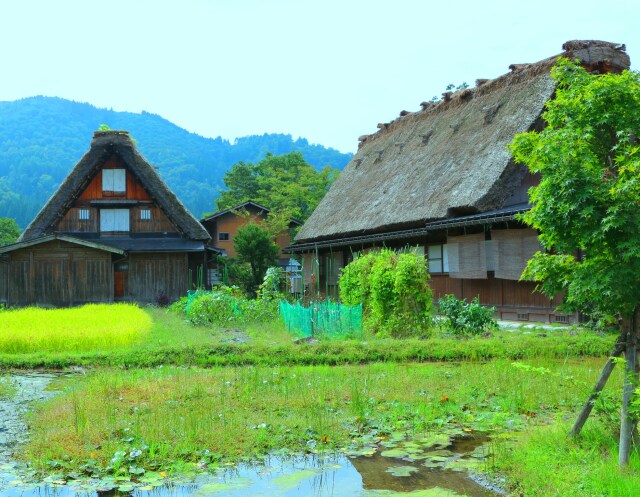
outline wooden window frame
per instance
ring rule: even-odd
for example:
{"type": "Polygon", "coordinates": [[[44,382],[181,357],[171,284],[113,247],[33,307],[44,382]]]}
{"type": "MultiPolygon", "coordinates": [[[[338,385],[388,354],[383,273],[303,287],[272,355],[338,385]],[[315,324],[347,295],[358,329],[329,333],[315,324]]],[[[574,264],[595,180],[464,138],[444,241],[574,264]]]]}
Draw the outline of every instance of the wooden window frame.
{"type": "Polygon", "coordinates": [[[219,232],[218,235],[218,241],[230,241],[231,237],[229,232],[219,232]]]}
{"type": "Polygon", "coordinates": [[[91,210],[87,208],[79,208],[78,211],[78,220],[81,221],[90,221],[91,219],[91,210]]]}
{"type": "Polygon", "coordinates": [[[152,214],[151,209],[147,208],[141,208],[139,212],[139,216],[140,220],[145,221],[150,221],[152,218],[152,214]]]}
{"type": "Polygon", "coordinates": [[[432,274],[448,274],[449,270],[448,251],[446,243],[441,243],[439,244],[430,244],[426,245],[425,255],[427,257],[429,273],[432,274]],[[431,257],[431,248],[435,248],[439,249],[439,257],[431,257]],[[432,262],[438,262],[439,264],[440,271],[436,271],[432,269],[432,262]]]}

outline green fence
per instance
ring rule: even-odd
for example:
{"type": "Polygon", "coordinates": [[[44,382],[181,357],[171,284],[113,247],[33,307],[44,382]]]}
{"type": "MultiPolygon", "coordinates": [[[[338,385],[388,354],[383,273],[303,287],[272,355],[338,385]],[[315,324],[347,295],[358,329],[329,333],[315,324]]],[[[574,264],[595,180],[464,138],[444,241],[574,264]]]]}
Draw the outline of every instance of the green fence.
{"type": "Polygon", "coordinates": [[[289,331],[294,332],[301,337],[316,337],[321,336],[335,338],[362,337],[362,306],[345,306],[330,301],[312,302],[307,308],[299,303],[293,304],[280,300],[280,313],[289,331]]]}

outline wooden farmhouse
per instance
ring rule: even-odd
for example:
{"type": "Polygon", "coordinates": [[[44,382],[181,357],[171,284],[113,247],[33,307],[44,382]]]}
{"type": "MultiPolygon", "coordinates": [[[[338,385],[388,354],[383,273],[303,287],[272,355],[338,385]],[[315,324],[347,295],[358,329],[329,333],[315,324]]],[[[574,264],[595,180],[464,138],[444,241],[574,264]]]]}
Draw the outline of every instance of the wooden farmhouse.
{"type": "MultiPolygon", "coordinates": [[[[559,301],[534,292],[534,283],[519,280],[527,261],[540,247],[536,232],[517,221],[517,215],[530,209],[527,192],[540,179],[513,160],[507,147],[517,133],[541,129],[544,125],[541,115],[547,102],[554,97],[554,83],[549,74],[558,55],[536,63],[511,65],[509,73],[492,80],[477,80],[474,88],[444,93],[440,102],[424,102],[417,112],[402,111],[395,121],[379,124],[377,133],[360,137],[358,151],[295,238],[295,244],[289,249],[303,261],[305,285],[317,280],[319,288],[335,294],[339,271],[357,252],[383,246],[398,249],[413,248],[427,256],[435,298],[448,293],[469,300],[479,295],[480,303],[495,306],[499,318],[538,321],[566,322],[575,318],[553,312],[559,301]]],[[[630,67],[630,62],[624,46],[598,41],[572,41],[564,44],[561,56],[579,60],[588,71],[619,72],[630,67]]]]}
{"type": "Polygon", "coordinates": [[[192,216],[159,176],[154,167],[142,157],[126,131],[96,131],[89,149],[26,229],[17,243],[0,248],[0,302],[15,305],[69,306],[90,302],[134,301],[151,302],[163,296],[174,299],[186,294],[192,276],[206,265],[205,243],[210,236],[200,223],[192,216]]]}
{"type": "MultiPolygon", "coordinates": [[[[237,233],[240,228],[251,222],[259,224],[263,223],[271,211],[266,207],[252,201],[247,201],[231,208],[216,212],[202,219],[201,222],[211,236],[209,243],[210,249],[223,256],[233,257],[237,255],[234,246],[234,240],[237,233]]],[[[290,255],[283,252],[292,242],[291,229],[300,226],[301,222],[290,218],[288,229],[279,234],[274,241],[281,249],[279,257],[279,266],[285,269],[290,265],[290,255]]],[[[209,264],[207,283],[211,285],[219,282],[218,268],[217,264],[209,264]]]]}

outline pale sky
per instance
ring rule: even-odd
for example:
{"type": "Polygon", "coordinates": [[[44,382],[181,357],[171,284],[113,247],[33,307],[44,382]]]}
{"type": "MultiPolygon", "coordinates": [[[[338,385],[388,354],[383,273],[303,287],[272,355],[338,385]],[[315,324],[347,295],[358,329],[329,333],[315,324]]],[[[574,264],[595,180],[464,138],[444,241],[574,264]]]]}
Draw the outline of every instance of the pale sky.
{"type": "Polygon", "coordinates": [[[376,123],[395,119],[401,110],[418,111],[419,103],[443,92],[447,84],[474,83],[476,78],[493,78],[507,72],[510,63],[534,62],[561,52],[561,43],[573,39],[597,39],[626,44],[634,70],[640,68],[640,0],[441,1],[397,0],[296,0],[102,0],[0,0],[0,101],[39,95],[56,96],[121,111],[155,113],[200,136],[231,139],[251,134],[286,133],[346,152],[355,152],[358,136],[376,131],[376,123]]]}

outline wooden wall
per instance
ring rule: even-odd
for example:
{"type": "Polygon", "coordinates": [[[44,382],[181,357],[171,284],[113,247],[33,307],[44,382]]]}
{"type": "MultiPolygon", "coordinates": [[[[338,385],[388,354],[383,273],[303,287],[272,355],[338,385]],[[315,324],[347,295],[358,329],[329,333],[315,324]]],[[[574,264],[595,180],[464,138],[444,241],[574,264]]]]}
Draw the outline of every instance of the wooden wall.
{"type": "Polygon", "coordinates": [[[110,253],[59,241],[55,241],[11,252],[9,259],[7,281],[6,302],[11,305],[69,306],[89,302],[112,302],[113,284],[110,253]]]}
{"type": "MultiPolygon", "coordinates": [[[[90,182],[78,198],[78,203],[82,205],[82,201],[91,200],[111,199],[115,198],[131,200],[152,200],[148,193],[141,184],[136,179],[128,169],[126,172],[126,191],[123,195],[105,194],[102,189],[102,170],[99,170],[94,178],[90,182]]],[[[126,169],[125,165],[116,158],[113,158],[106,161],[103,167],[107,169],[126,169]]]]}
{"type": "MultiPolygon", "coordinates": [[[[250,222],[261,224],[264,220],[266,216],[252,213],[248,216],[239,216],[232,212],[228,212],[212,221],[203,224],[208,231],[212,238],[210,243],[215,247],[224,249],[229,257],[234,257],[237,255],[234,247],[234,239],[237,233],[238,229],[250,222]],[[229,240],[219,240],[218,233],[229,233],[229,240]]],[[[289,258],[290,254],[284,254],[281,250],[290,245],[291,241],[289,230],[285,230],[275,238],[274,242],[281,248],[279,258],[289,258]]]]}
{"type": "Polygon", "coordinates": [[[8,281],[9,265],[8,256],[5,261],[3,257],[4,256],[0,256],[0,303],[7,303],[8,295],[8,281]]]}
{"type": "Polygon", "coordinates": [[[131,254],[129,258],[129,265],[128,282],[129,296],[132,300],[144,302],[154,302],[159,294],[164,293],[171,299],[177,299],[182,296],[186,295],[188,272],[188,255],[184,253],[168,253],[156,254],[145,253],[141,254],[131,254]]]}
{"type": "Polygon", "coordinates": [[[478,296],[482,304],[496,307],[499,318],[514,320],[522,319],[527,314],[526,320],[537,321],[547,321],[555,314],[554,310],[562,302],[559,296],[553,299],[535,291],[535,282],[524,282],[495,278],[491,276],[487,279],[462,279],[452,278],[448,275],[432,275],[430,285],[433,291],[435,300],[447,294],[452,294],[459,298],[463,298],[469,301],[478,296]]]}

